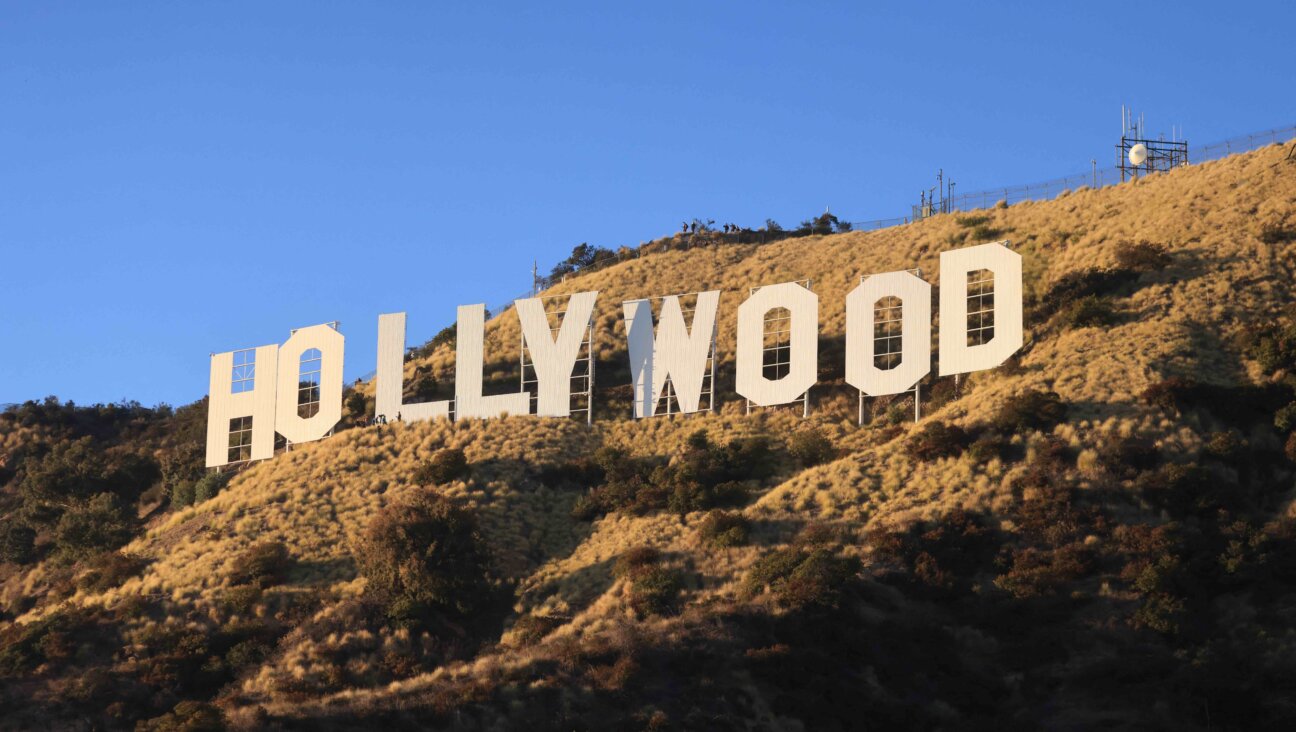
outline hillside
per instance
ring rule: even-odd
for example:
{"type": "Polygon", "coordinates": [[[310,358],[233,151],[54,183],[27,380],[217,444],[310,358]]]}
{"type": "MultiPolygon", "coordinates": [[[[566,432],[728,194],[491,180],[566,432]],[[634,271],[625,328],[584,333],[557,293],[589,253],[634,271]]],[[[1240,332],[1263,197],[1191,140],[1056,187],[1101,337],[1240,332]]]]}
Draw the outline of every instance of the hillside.
{"type": "MultiPolygon", "coordinates": [[[[117,553],[136,560],[109,581],[82,581],[104,558],[47,554],[5,566],[0,660],[6,728],[134,726],[142,718],[165,730],[218,710],[235,729],[329,727],[760,729],[909,728],[1276,727],[1296,722],[1296,508],[1292,506],[1296,415],[1286,415],[1296,366],[1296,155],[1288,144],[1119,185],[874,231],[656,253],[569,279],[545,295],[598,290],[596,423],[516,417],[352,428],[246,469],[205,502],[143,510],[138,531],[117,553]],[[904,399],[869,400],[866,425],[856,426],[856,393],[843,383],[844,298],[864,274],[918,267],[934,281],[941,250],[1004,238],[1025,258],[1027,344],[1009,364],[962,380],[927,378],[921,422],[904,399]],[[476,517],[498,603],[481,603],[459,624],[406,622],[379,605],[357,559],[368,526],[387,508],[428,493],[444,496],[476,517]],[[713,414],[631,421],[621,302],[632,297],[720,289],[718,410],[713,414]],[[808,420],[793,410],[746,410],[732,388],[736,309],[751,286],[809,278],[820,298],[820,375],[808,420]],[[287,551],[280,570],[247,580],[248,552],[274,542],[287,551]],[[461,449],[469,467],[439,481],[425,467],[447,448],[461,449]]],[[[0,420],[6,500],[34,469],[41,428],[0,420]]],[[[488,382],[516,384],[519,332],[511,310],[487,323],[488,382]]],[[[453,378],[453,345],[407,363],[407,380],[429,373],[443,391],[453,378]]],[[[120,439],[161,455],[172,443],[133,432],[120,439]]],[[[170,480],[159,473],[139,493],[170,480]]]]}

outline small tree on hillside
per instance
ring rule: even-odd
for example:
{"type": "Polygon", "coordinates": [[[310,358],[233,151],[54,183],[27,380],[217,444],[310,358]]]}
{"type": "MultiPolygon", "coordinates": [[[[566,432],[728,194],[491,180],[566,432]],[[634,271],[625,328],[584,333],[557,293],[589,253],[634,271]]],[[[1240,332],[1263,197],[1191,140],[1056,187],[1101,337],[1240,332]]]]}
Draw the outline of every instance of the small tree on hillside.
{"type": "Polygon", "coordinates": [[[493,600],[492,588],[487,578],[489,563],[474,517],[445,498],[431,493],[420,492],[407,500],[383,509],[368,526],[355,552],[360,571],[368,580],[367,592],[388,607],[388,616],[400,623],[426,624],[439,618],[457,623],[480,617],[493,600]]]}
{"type": "Polygon", "coordinates": [[[551,278],[559,278],[564,275],[579,271],[590,267],[601,261],[616,257],[615,253],[608,249],[590,245],[584,242],[574,247],[570,256],[556,265],[551,272],[551,278]]]}
{"type": "Polygon", "coordinates": [[[417,482],[423,484],[441,485],[459,479],[466,478],[470,472],[470,466],[462,449],[454,448],[445,448],[436,452],[430,459],[419,466],[415,473],[414,477],[417,482]]]}
{"type": "Polygon", "coordinates": [[[55,541],[58,553],[62,558],[72,560],[83,558],[107,550],[115,549],[127,543],[132,537],[136,522],[133,511],[122,506],[116,495],[109,493],[101,493],[82,503],[71,507],[63,513],[55,528],[55,541]]]}
{"type": "Polygon", "coordinates": [[[803,221],[800,225],[799,231],[803,233],[814,234],[832,234],[834,230],[841,231],[848,231],[850,228],[848,223],[845,229],[840,228],[841,224],[836,216],[828,212],[826,212],[814,218],[803,221]]]}

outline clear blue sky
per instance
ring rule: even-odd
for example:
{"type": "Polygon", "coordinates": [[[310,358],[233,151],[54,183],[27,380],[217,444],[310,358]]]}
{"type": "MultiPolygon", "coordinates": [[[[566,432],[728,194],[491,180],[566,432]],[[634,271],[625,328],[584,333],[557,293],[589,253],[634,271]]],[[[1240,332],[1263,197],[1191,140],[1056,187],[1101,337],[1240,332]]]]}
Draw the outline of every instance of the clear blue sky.
{"type": "Polygon", "coordinates": [[[851,221],[901,215],[942,166],[963,191],[1048,178],[1111,163],[1122,102],[1146,113],[1152,133],[1180,124],[1193,144],[1296,122],[1292,48],[1296,11],[1294,3],[1094,3],[902,3],[714,3],[474,3],[209,3],[6,3],[0,7],[0,403],[56,395],[83,403],[124,399],[182,404],[206,393],[208,353],[283,341],[291,328],[339,319],[347,338],[349,379],[373,369],[377,314],[409,311],[411,345],[452,321],[456,304],[503,302],[527,288],[533,258],[546,268],[582,241],[613,247],[668,233],[693,216],[758,226],[768,217],[791,225],[826,207],[851,221]]]}

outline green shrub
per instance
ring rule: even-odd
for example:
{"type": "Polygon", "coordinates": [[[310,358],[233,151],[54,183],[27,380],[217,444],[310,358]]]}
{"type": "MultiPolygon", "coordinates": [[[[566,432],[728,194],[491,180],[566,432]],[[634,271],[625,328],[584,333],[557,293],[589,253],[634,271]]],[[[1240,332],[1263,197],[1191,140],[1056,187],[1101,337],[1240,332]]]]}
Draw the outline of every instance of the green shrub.
{"type": "Polygon", "coordinates": [[[836,606],[844,587],[859,571],[859,560],[853,557],[837,557],[829,550],[821,548],[812,550],[796,567],[776,591],[780,602],[793,607],[802,607],[810,605],[836,606]]]}
{"type": "Polygon", "coordinates": [[[452,324],[441,329],[428,343],[432,349],[438,348],[443,346],[450,347],[454,347],[457,342],[457,324],[452,324]]]}
{"type": "Polygon", "coordinates": [[[419,373],[414,381],[413,390],[413,396],[416,401],[432,401],[438,396],[439,390],[439,386],[435,377],[429,373],[419,373]]]}
{"type": "Polygon", "coordinates": [[[969,231],[969,237],[974,241],[989,241],[1001,238],[1005,232],[1003,228],[994,227],[986,224],[983,224],[972,227],[969,231]]]}
{"type": "Polygon", "coordinates": [[[119,704],[120,692],[120,684],[115,674],[105,668],[91,668],[79,674],[65,690],[65,699],[94,708],[102,709],[106,707],[110,709],[114,703],[119,704]]]}
{"type": "Polygon", "coordinates": [[[850,223],[844,223],[839,221],[837,217],[828,211],[811,219],[803,220],[797,230],[798,234],[817,234],[824,235],[832,233],[835,229],[839,232],[850,231],[850,223]]]}
{"type": "Polygon", "coordinates": [[[598,485],[604,481],[605,477],[604,471],[594,461],[591,457],[584,457],[556,464],[548,464],[541,466],[538,472],[538,479],[548,487],[560,487],[564,485],[573,485],[587,488],[598,485]]]}
{"type": "Polygon", "coordinates": [[[116,495],[109,493],[100,493],[87,501],[67,509],[59,520],[54,532],[56,552],[61,559],[70,560],[83,558],[124,545],[132,538],[137,522],[132,512],[122,506],[116,495]]]}
{"type": "Polygon", "coordinates": [[[168,495],[171,508],[177,509],[192,505],[195,503],[195,485],[196,481],[188,480],[182,480],[172,484],[168,488],[168,495]]]}
{"type": "Polygon", "coordinates": [[[526,646],[534,645],[542,640],[549,634],[571,619],[541,614],[529,614],[518,618],[512,629],[519,644],[526,646]]]}
{"type": "Polygon", "coordinates": [[[446,448],[438,451],[418,468],[414,476],[415,481],[421,484],[441,485],[467,477],[469,473],[469,464],[463,451],[457,448],[446,448]]]}
{"type": "Polygon", "coordinates": [[[1296,430],[1296,402],[1292,402],[1279,409],[1275,415],[1274,420],[1275,427],[1281,432],[1290,432],[1296,430]]]}
{"type": "Polygon", "coordinates": [[[19,564],[26,564],[32,561],[35,557],[34,543],[36,536],[35,530],[24,524],[19,523],[11,517],[5,520],[4,526],[0,526],[0,561],[13,562],[19,564]]]}
{"type": "Polygon", "coordinates": [[[194,480],[182,480],[170,485],[168,491],[171,507],[175,509],[202,503],[219,494],[232,479],[234,473],[226,472],[209,472],[194,480]]]}
{"type": "Polygon", "coordinates": [[[1119,321],[1114,304],[1110,298],[1090,295],[1079,299],[1066,306],[1059,314],[1060,321],[1063,326],[1069,328],[1102,327],[1113,325],[1119,321]]]}
{"type": "Polygon", "coordinates": [[[69,506],[84,504],[106,494],[111,495],[120,505],[133,505],[142,493],[160,478],[160,466],[153,458],[122,450],[109,451],[89,437],[57,443],[40,458],[25,460],[18,490],[23,500],[26,516],[44,525],[54,525],[69,506]]]}
{"type": "Polygon", "coordinates": [[[906,452],[916,460],[926,461],[955,456],[962,453],[967,446],[968,440],[966,432],[960,427],[933,420],[928,422],[919,430],[910,436],[906,442],[906,452]]]}
{"type": "Polygon", "coordinates": [[[772,551],[759,558],[743,581],[747,594],[753,595],[772,588],[791,574],[805,558],[805,552],[795,546],[772,551]]]}
{"type": "Polygon", "coordinates": [[[1018,433],[1033,429],[1048,430],[1066,418],[1067,407],[1056,392],[1036,390],[1031,389],[1023,392],[1006,402],[999,410],[992,420],[992,426],[1006,434],[1018,433]]]}
{"type": "Polygon", "coordinates": [[[1195,388],[1196,384],[1190,380],[1183,377],[1173,376],[1150,385],[1140,394],[1140,398],[1149,405],[1157,407],[1170,411],[1180,411],[1186,404],[1191,391],[1195,388]]]}
{"type": "Polygon", "coordinates": [[[88,592],[101,592],[120,585],[128,579],[139,575],[150,564],[147,559],[135,555],[118,552],[107,552],[92,559],[77,581],[77,587],[88,592]]]}
{"type": "Polygon", "coordinates": [[[229,576],[232,585],[248,585],[264,589],[271,586],[283,583],[292,564],[292,558],[286,546],[280,542],[267,541],[256,543],[241,553],[235,560],[229,576]]]}
{"type": "Polygon", "coordinates": [[[1044,549],[1033,547],[1014,549],[1009,570],[994,579],[995,585],[1018,598],[1029,598],[1055,594],[1069,583],[1087,574],[1092,564],[1091,551],[1079,544],[1069,544],[1055,549],[1044,549]]]}
{"type": "Polygon", "coordinates": [[[1241,456],[1245,450],[1246,446],[1245,442],[1237,432],[1231,431],[1212,432],[1204,446],[1204,451],[1207,455],[1226,462],[1235,460],[1241,456]]]}
{"type": "Polygon", "coordinates": [[[555,265],[550,274],[550,278],[556,280],[566,275],[590,268],[602,262],[616,259],[616,254],[612,251],[602,247],[592,246],[587,243],[581,243],[574,247],[569,257],[555,265]]]}
{"type": "Polygon", "coordinates": [[[253,584],[233,586],[225,590],[221,598],[221,605],[228,612],[232,614],[245,615],[249,614],[261,599],[264,593],[261,587],[253,584]]]}
{"type": "Polygon", "coordinates": [[[840,544],[843,540],[843,531],[832,524],[817,521],[808,523],[802,527],[794,539],[794,544],[803,547],[812,547],[833,544],[840,544]]]}
{"type": "Polygon", "coordinates": [[[461,621],[473,618],[493,602],[493,592],[488,577],[489,560],[473,515],[451,503],[448,499],[429,493],[417,493],[405,501],[385,508],[369,523],[355,552],[360,572],[368,581],[367,592],[388,606],[391,613],[424,621],[440,617],[461,621]]]}
{"type": "Polygon", "coordinates": [[[695,511],[705,510],[712,507],[738,505],[745,502],[749,492],[742,483],[732,481],[712,486],[690,481],[678,481],[668,500],[667,509],[681,517],[695,511]]]}
{"type": "Polygon", "coordinates": [[[1035,311],[1038,317],[1046,319],[1054,314],[1067,308],[1077,301],[1089,297],[1098,297],[1125,294],[1132,290],[1138,279],[1138,273],[1127,269],[1118,269],[1106,270],[1088,269],[1067,274],[1054,283],[1047,293],[1036,305],[1035,311]]]}
{"type": "Polygon", "coordinates": [[[1238,505],[1243,497],[1234,485],[1229,484],[1194,463],[1182,464],[1168,464],[1155,471],[1145,471],[1135,479],[1135,488],[1146,500],[1176,516],[1200,515],[1209,516],[1220,509],[1238,505]]]}
{"type": "Polygon", "coordinates": [[[365,395],[361,391],[350,389],[344,401],[348,413],[357,418],[365,417],[368,413],[368,401],[365,395]]]}
{"type": "Polygon", "coordinates": [[[1012,445],[1002,435],[994,431],[986,431],[979,435],[967,448],[967,455],[978,464],[983,464],[995,459],[1008,459],[1012,445]]]}
{"type": "Polygon", "coordinates": [[[1120,242],[1114,251],[1118,267],[1125,270],[1136,272],[1149,272],[1163,269],[1170,264],[1171,259],[1164,246],[1141,240],[1137,242],[1120,242]]]}
{"type": "Polygon", "coordinates": [[[206,501],[220,493],[232,478],[233,473],[223,473],[213,472],[205,475],[196,482],[194,488],[194,503],[198,504],[206,501]]]}
{"type": "Polygon", "coordinates": [[[172,711],[161,716],[136,724],[136,732],[223,732],[226,728],[224,715],[220,708],[210,703],[197,701],[183,701],[175,705],[172,711]]]}
{"type": "Polygon", "coordinates": [[[934,520],[915,522],[901,529],[880,528],[869,533],[868,541],[877,555],[894,561],[909,574],[905,579],[912,579],[929,587],[951,590],[966,587],[975,574],[990,565],[999,547],[998,537],[985,517],[959,509],[934,520]]]}
{"type": "Polygon", "coordinates": [[[630,577],[637,573],[655,567],[662,558],[660,551],[653,547],[647,546],[640,546],[629,549],[619,556],[613,567],[613,575],[619,578],[630,577]]]}
{"type": "Polygon", "coordinates": [[[40,648],[40,642],[47,630],[43,623],[25,624],[12,623],[0,631],[0,678],[22,676],[45,660],[40,648]]]}
{"type": "Polygon", "coordinates": [[[1280,323],[1268,327],[1250,328],[1244,331],[1241,337],[1241,345],[1246,354],[1258,362],[1267,375],[1281,369],[1291,369],[1296,366],[1296,311],[1289,310],[1280,323]]]}
{"type": "Polygon", "coordinates": [[[1106,443],[1099,449],[1099,460],[1117,475],[1123,475],[1153,468],[1160,459],[1159,452],[1154,442],[1146,437],[1130,436],[1106,443]]]}
{"type": "Polygon", "coordinates": [[[1096,506],[1080,503],[1080,494],[1067,485],[1059,485],[1060,481],[1055,479],[1035,486],[1040,489],[1029,494],[1013,506],[1012,515],[1019,536],[1027,542],[1047,547],[1058,547],[1083,540],[1085,536],[1106,523],[1103,514],[1096,506]]]}
{"type": "Polygon", "coordinates": [[[683,580],[677,572],[661,567],[651,567],[635,573],[631,575],[631,607],[639,614],[644,616],[669,614],[676,609],[680,593],[683,588],[683,580]]]}
{"type": "Polygon", "coordinates": [[[683,451],[669,464],[658,458],[633,458],[617,448],[603,447],[594,453],[593,462],[602,475],[603,482],[577,501],[572,512],[574,519],[589,520],[608,512],[621,511],[638,515],[665,508],[682,516],[694,511],[741,504],[748,499],[748,491],[743,481],[766,477],[774,471],[773,454],[765,437],[738,438],[722,447],[712,445],[703,431],[690,436],[683,451]]]}
{"type": "Polygon", "coordinates": [[[10,623],[0,627],[0,678],[25,677],[42,664],[66,661],[72,656],[79,643],[104,634],[89,610],[77,608],[56,611],[30,623],[10,623]]]}
{"type": "Polygon", "coordinates": [[[592,493],[580,496],[574,501],[570,514],[572,518],[578,521],[591,521],[606,513],[607,509],[601,499],[601,495],[592,493]]]}
{"type": "Polygon", "coordinates": [[[831,441],[816,427],[795,432],[789,440],[788,445],[788,454],[804,467],[810,467],[824,463],[834,458],[835,451],[831,441]]]}
{"type": "Polygon", "coordinates": [[[1185,601],[1169,593],[1158,592],[1146,596],[1134,613],[1130,622],[1136,628],[1146,628],[1164,635],[1175,635],[1179,633],[1182,619],[1185,614],[1185,601]]]}
{"type": "Polygon", "coordinates": [[[747,543],[751,526],[749,520],[740,513],[714,510],[707,514],[699,526],[699,535],[702,540],[714,547],[721,548],[740,546],[747,543]]]}
{"type": "Polygon", "coordinates": [[[271,646],[262,640],[254,638],[239,642],[230,648],[225,655],[225,661],[228,666],[236,671],[261,665],[273,652],[271,646]]]}
{"type": "Polygon", "coordinates": [[[770,552],[758,560],[743,582],[747,595],[754,595],[766,590],[772,591],[778,601],[791,607],[818,606],[836,606],[845,586],[859,571],[859,560],[853,557],[837,557],[829,548],[819,547],[807,550],[794,546],[770,552]]]}

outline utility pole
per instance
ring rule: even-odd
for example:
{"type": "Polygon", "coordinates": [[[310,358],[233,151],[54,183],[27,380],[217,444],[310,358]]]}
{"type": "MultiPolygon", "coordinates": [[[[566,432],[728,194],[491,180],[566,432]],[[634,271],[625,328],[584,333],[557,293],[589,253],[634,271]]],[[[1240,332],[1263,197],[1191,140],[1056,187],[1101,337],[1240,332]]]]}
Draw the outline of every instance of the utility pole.
{"type": "Polygon", "coordinates": [[[532,297],[538,295],[538,261],[533,259],[532,282],[532,297]]]}

